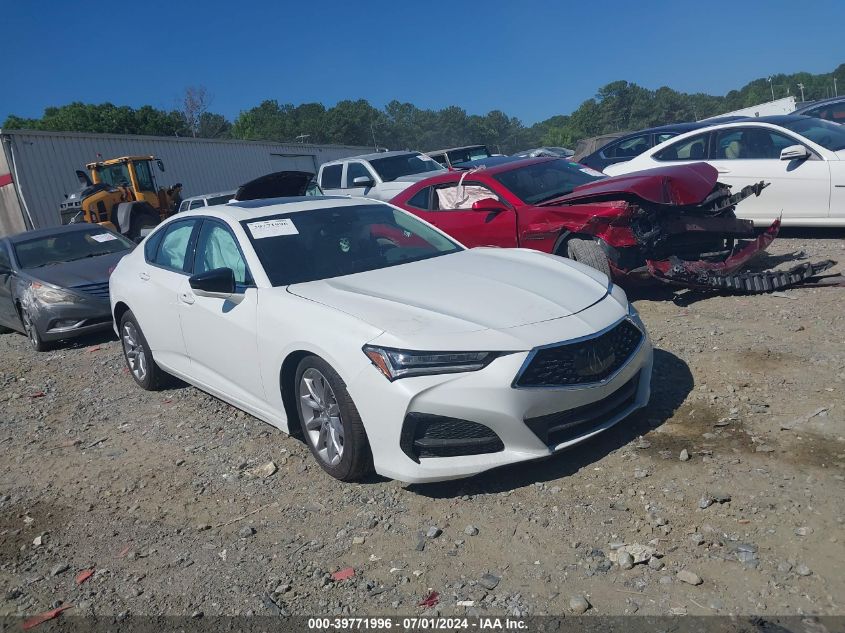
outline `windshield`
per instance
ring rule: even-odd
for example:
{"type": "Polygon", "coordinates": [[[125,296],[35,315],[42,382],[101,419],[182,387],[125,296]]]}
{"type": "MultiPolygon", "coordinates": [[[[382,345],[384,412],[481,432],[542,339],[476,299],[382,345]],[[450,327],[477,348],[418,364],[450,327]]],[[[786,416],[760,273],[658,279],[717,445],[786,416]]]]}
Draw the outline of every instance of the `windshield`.
{"type": "Polygon", "coordinates": [[[491,155],[487,147],[482,145],[483,146],[478,146],[452,150],[447,153],[450,161],[453,164],[467,162],[490,157],[491,155]]]}
{"type": "Polygon", "coordinates": [[[207,206],[215,206],[225,204],[231,200],[234,196],[234,193],[230,193],[217,196],[206,198],[207,206]]]}
{"type": "Polygon", "coordinates": [[[336,277],[390,267],[461,251],[462,247],[408,214],[385,205],[360,206],[322,209],[295,213],[274,215],[241,223],[251,240],[259,259],[273,286],[280,286],[336,277]]]}
{"type": "Polygon", "coordinates": [[[88,230],[78,230],[62,232],[13,244],[19,266],[24,269],[34,268],[131,250],[135,244],[126,238],[96,226],[88,230]]]}
{"type": "Polygon", "coordinates": [[[782,126],[831,151],[839,151],[845,149],[845,127],[841,124],[830,122],[822,119],[812,118],[808,118],[786,123],[782,126]]]}
{"type": "Polygon", "coordinates": [[[561,159],[532,164],[496,174],[494,178],[507,188],[521,200],[527,204],[537,204],[572,192],[575,187],[606,177],[601,173],[579,164],[561,159]]]}
{"type": "Polygon", "coordinates": [[[440,164],[426,156],[416,153],[407,154],[373,159],[369,161],[371,165],[376,171],[384,182],[392,181],[404,176],[420,173],[443,170],[443,168],[440,164]]]}

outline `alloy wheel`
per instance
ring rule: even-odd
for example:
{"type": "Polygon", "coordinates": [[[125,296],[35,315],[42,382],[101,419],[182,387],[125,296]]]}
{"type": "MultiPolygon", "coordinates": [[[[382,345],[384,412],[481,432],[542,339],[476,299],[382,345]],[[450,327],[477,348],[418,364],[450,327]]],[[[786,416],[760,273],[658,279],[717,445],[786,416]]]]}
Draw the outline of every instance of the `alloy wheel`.
{"type": "Polygon", "coordinates": [[[130,320],[124,324],[121,339],[130,370],[135,378],[139,381],[143,381],[147,374],[147,360],[145,351],[141,342],[137,328],[130,320]]]}
{"type": "Polygon", "coordinates": [[[344,432],[338,403],[334,391],[325,376],[318,370],[312,367],[306,370],[302,375],[299,386],[300,407],[309,441],[319,456],[327,465],[334,466],[342,460],[344,448],[344,432]]]}

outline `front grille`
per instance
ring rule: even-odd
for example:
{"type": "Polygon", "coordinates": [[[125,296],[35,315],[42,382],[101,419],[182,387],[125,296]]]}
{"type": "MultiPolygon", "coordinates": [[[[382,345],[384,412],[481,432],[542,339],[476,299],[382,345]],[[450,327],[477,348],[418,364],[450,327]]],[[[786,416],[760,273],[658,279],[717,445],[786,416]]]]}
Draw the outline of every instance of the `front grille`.
{"type": "Polygon", "coordinates": [[[99,283],[92,283],[75,286],[72,289],[79,292],[90,295],[97,298],[105,299],[109,299],[109,281],[99,283]]]}
{"type": "Polygon", "coordinates": [[[637,374],[623,386],[602,400],[557,413],[526,419],[525,423],[545,445],[552,447],[587,434],[599,427],[631,406],[635,401],[638,388],[639,374],[637,374]]]}
{"type": "Polygon", "coordinates": [[[533,351],[528,362],[514,382],[514,387],[553,387],[588,384],[599,382],[611,376],[627,362],[639,346],[643,338],[641,330],[627,319],[623,319],[620,323],[601,335],[582,341],[538,348],[533,351]]]}
{"type": "Polygon", "coordinates": [[[470,421],[431,414],[409,413],[405,419],[400,439],[400,446],[405,454],[418,463],[421,458],[465,456],[497,452],[505,449],[501,439],[488,427],[482,424],[470,421]]]}

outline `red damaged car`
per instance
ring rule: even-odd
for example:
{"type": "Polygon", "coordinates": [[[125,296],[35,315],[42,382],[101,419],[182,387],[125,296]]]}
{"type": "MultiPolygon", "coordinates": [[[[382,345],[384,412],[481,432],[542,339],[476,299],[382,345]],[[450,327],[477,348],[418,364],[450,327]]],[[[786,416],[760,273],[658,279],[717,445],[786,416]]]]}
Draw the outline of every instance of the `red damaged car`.
{"type": "Polygon", "coordinates": [[[717,182],[717,170],[706,163],[671,166],[611,178],[577,163],[555,158],[537,158],[502,162],[463,171],[453,171],[415,183],[391,201],[443,230],[468,246],[524,247],[565,256],[593,267],[622,282],[651,278],[683,285],[696,285],[696,278],[731,273],[768,246],[778,232],[779,220],[758,237],[750,220],[737,219],[734,214],[735,205],[749,195],[759,195],[765,183],[752,184],[737,192],[717,182]]]}

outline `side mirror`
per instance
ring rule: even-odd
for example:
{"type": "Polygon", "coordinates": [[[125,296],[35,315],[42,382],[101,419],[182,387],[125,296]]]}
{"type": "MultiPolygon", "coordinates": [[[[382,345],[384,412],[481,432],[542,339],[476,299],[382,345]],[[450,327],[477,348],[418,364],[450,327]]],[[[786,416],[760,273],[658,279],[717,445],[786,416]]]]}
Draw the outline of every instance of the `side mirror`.
{"type": "Polygon", "coordinates": [[[472,211],[489,212],[499,212],[504,211],[508,208],[501,202],[494,198],[486,198],[475,201],[472,205],[472,211]]]}
{"type": "Polygon", "coordinates": [[[780,160],[787,161],[805,159],[810,156],[808,149],[805,146],[798,144],[786,147],[780,152],[780,160]]]}
{"type": "Polygon", "coordinates": [[[208,297],[226,299],[230,298],[235,292],[235,281],[233,269],[227,268],[218,268],[206,272],[195,274],[189,278],[189,284],[196,295],[203,297],[208,297]]]}
{"type": "Polygon", "coordinates": [[[165,169],[163,161],[161,159],[157,159],[156,162],[158,168],[161,172],[165,172],[165,169]]]}
{"type": "Polygon", "coordinates": [[[358,176],[353,179],[353,185],[357,187],[371,187],[375,184],[372,178],[365,176],[358,176]]]}

